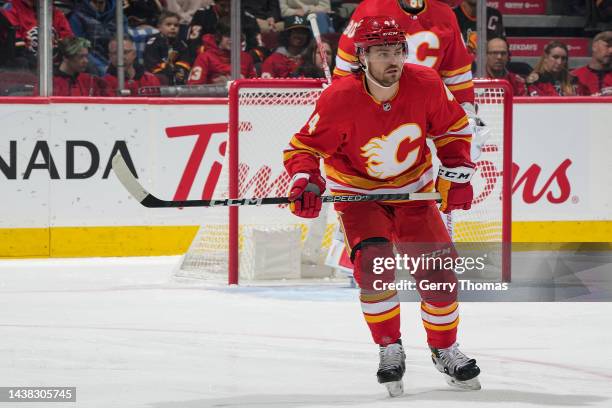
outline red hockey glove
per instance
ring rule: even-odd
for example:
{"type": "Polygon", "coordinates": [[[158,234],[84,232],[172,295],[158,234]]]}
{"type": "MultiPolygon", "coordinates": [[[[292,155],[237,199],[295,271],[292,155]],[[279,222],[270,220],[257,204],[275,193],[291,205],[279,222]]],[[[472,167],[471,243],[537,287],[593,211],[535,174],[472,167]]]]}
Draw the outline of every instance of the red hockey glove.
{"type": "Polygon", "coordinates": [[[459,167],[449,168],[440,165],[436,182],[436,190],[441,194],[442,202],[439,210],[447,214],[456,209],[461,209],[466,210],[470,209],[473,196],[473,190],[470,181],[475,171],[472,164],[467,164],[459,167]]]}
{"type": "Polygon", "coordinates": [[[292,213],[300,217],[307,218],[317,218],[321,210],[322,202],[320,196],[325,191],[326,185],[325,181],[318,172],[313,174],[305,173],[296,173],[290,181],[288,197],[290,201],[289,207],[292,213]]]}

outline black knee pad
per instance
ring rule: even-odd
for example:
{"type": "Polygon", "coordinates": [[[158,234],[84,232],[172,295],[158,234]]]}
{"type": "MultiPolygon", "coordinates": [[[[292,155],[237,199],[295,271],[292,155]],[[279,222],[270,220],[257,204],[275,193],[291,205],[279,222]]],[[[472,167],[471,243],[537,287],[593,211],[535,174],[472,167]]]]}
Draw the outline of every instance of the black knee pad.
{"type": "Polygon", "coordinates": [[[372,245],[389,244],[392,242],[387,239],[388,238],[380,237],[371,237],[373,238],[368,238],[360,242],[352,248],[350,256],[351,262],[355,263],[354,262],[354,259],[356,254],[358,250],[362,250],[365,246],[372,245]]]}

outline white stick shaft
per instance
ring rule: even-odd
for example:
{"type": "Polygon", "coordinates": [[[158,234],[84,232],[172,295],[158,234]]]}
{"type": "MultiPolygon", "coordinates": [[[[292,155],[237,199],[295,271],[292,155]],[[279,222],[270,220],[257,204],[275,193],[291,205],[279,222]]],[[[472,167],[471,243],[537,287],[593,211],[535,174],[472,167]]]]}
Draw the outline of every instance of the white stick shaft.
{"type": "Polygon", "coordinates": [[[320,31],[316,19],[316,14],[312,13],[306,16],[310,23],[311,27],[317,46],[318,51],[322,61],[322,68],[325,74],[328,83],[331,83],[332,78],[327,59],[327,56],[323,48],[320,31]]]}

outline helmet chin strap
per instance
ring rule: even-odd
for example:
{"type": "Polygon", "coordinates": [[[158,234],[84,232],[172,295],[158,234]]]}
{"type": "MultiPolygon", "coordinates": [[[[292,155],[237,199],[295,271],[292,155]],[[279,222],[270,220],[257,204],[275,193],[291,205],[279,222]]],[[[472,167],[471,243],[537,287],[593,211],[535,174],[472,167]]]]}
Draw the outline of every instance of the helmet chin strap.
{"type": "Polygon", "coordinates": [[[372,76],[369,71],[368,60],[367,56],[364,53],[364,66],[365,64],[364,70],[366,77],[376,85],[384,89],[389,89],[391,88],[396,84],[394,83],[388,86],[383,85],[383,84],[372,76]]]}

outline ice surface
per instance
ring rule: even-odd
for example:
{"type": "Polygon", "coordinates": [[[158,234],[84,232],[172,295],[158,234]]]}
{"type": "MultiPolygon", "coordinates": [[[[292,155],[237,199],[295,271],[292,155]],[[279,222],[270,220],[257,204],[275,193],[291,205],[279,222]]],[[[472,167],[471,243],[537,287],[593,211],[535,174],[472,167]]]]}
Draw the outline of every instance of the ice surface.
{"type": "MultiPolygon", "coordinates": [[[[478,359],[483,389],[474,393],[451,390],[431,363],[416,302],[402,304],[402,333],[407,356],[404,397],[390,400],[384,387],[376,383],[378,355],[362,317],[355,290],[338,283],[292,287],[229,288],[223,285],[174,283],[169,277],[181,258],[162,258],[0,261],[0,386],[77,386],[77,404],[49,404],[58,408],[66,406],[118,408],[137,407],[164,408],[242,407],[582,407],[612,407],[612,331],[610,327],[612,303],[463,303],[459,340],[465,353],[478,359]]],[[[19,403],[15,407],[43,407],[48,405],[19,403]]]]}

